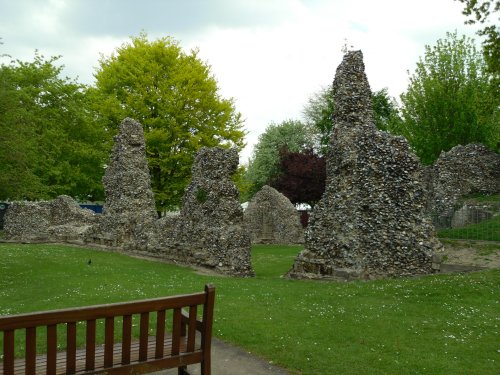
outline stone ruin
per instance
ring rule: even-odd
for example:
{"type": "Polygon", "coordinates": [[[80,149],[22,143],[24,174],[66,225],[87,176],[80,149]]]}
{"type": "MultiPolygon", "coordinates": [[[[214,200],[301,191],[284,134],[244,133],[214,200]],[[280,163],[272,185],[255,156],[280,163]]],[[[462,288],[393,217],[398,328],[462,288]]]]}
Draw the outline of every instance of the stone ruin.
{"type": "Polygon", "coordinates": [[[287,197],[270,186],[266,185],[251,199],[244,213],[244,218],[245,224],[250,233],[252,243],[288,244],[304,243],[304,233],[297,210],[287,197]]]}
{"type": "Polygon", "coordinates": [[[334,100],[336,107],[333,119],[334,125],[327,158],[327,179],[325,192],[319,203],[314,207],[306,234],[305,250],[300,253],[288,275],[295,278],[327,278],[344,280],[407,276],[432,273],[440,265],[433,262],[433,253],[443,247],[434,235],[434,228],[425,213],[426,193],[423,181],[423,170],[417,158],[410,150],[406,140],[377,130],[372,118],[371,91],[364,70],[362,51],[354,51],[346,54],[336,73],[333,84],[334,100]]]}
{"type": "Polygon", "coordinates": [[[243,225],[243,211],[239,203],[239,193],[231,178],[238,166],[238,154],[235,149],[203,148],[198,152],[192,169],[193,178],[184,196],[180,216],[157,219],[145,149],[145,143],[142,125],[128,117],[121,124],[103,180],[106,198],[102,215],[96,215],[90,210],[80,208],[74,200],[64,196],[48,202],[13,202],[7,210],[5,228],[5,239],[15,241],[46,241],[69,242],[120,249],[133,253],[161,258],[183,264],[205,267],[221,273],[239,276],[254,276],[250,256],[251,246],[250,237],[243,225]]]}
{"type": "Polygon", "coordinates": [[[479,144],[469,144],[465,146],[459,145],[446,152],[442,152],[434,165],[426,168],[426,179],[429,196],[427,204],[427,210],[432,216],[436,225],[440,227],[452,227],[463,226],[477,220],[490,218],[499,207],[484,207],[484,205],[465,204],[461,202],[462,198],[472,195],[491,195],[500,193],[500,155],[479,144]]]}
{"type": "Polygon", "coordinates": [[[239,193],[231,178],[238,166],[238,154],[236,149],[208,148],[203,147],[197,154],[192,169],[192,181],[186,190],[182,203],[182,208],[179,216],[163,218],[158,222],[158,237],[156,245],[150,246],[148,250],[158,253],[162,257],[170,260],[193,264],[212,269],[221,273],[238,276],[253,276],[254,272],[251,265],[251,244],[250,237],[243,224],[243,211],[239,202],[239,193]]]}
{"type": "Polygon", "coordinates": [[[87,209],[83,209],[71,197],[62,195],[51,201],[29,202],[12,202],[9,206],[5,219],[5,240],[18,241],[57,241],[68,242],[81,240],[84,233],[96,222],[97,218],[93,211],[87,209]]]}
{"type": "Polygon", "coordinates": [[[120,125],[118,134],[114,138],[114,145],[112,149],[110,159],[105,171],[103,181],[105,196],[105,203],[98,223],[91,228],[85,235],[85,242],[109,246],[130,248],[140,246],[147,236],[145,234],[157,218],[154,198],[146,155],[146,148],[142,124],[127,117],[120,125]]]}

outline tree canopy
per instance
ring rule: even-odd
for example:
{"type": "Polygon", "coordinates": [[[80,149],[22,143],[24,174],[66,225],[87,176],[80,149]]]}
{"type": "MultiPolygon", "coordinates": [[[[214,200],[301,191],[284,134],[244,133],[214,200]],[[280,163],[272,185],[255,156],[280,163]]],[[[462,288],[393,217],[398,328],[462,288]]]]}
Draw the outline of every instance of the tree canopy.
{"type": "Polygon", "coordinates": [[[456,33],[452,34],[448,33],[447,38],[438,40],[434,47],[426,46],[425,56],[417,64],[416,70],[411,77],[408,89],[401,97],[403,105],[402,112],[403,121],[391,130],[406,137],[424,164],[431,164],[442,151],[447,151],[456,145],[477,142],[482,143],[493,149],[498,148],[499,136],[498,118],[499,98],[492,92],[490,75],[486,72],[484,60],[481,54],[477,52],[473,41],[465,37],[459,38],[456,33]]]}
{"type": "Polygon", "coordinates": [[[52,198],[63,193],[84,200],[98,200],[103,198],[101,180],[105,155],[103,141],[105,132],[93,123],[91,113],[87,109],[89,105],[85,87],[67,78],[59,78],[63,66],[55,66],[59,58],[54,56],[48,60],[36,53],[33,62],[14,61],[0,66],[0,164],[2,168],[0,175],[0,199],[35,199],[52,198]]]}
{"type": "Polygon", "coordinates": [[[313,144],[313,138],[309,128],[301,122],[296,120],[286,120],[279,124],[271,123],[259,137],[258,141],[254,148],[245,176],[246,181],[249,186],[247,199],[250,198],[266,184],[268,184],[279,173],[280,150],[285,147],[290,151],[295,152],[312,148],[313,144]]]}
{"type": "Polygon", "coordinates": [[[470,24],[480,23],[485,25],[482,29],[478,31],[478,34],[485,37],[483,44],[483,52],[488,71],[494,75],[494,79],[498,83],[500,79],[500,29],[499,25],[500,17],[498,17],[490,25],[487,21],[491,20],[492,13],[500,13],[500,1],[480,0],[457,0],[465,5],[463,12],[468,18],[465,23],[470,24]]]}
{"type": "Polygon", "coordinates": [[[171,38],[167,37],[150,41],[144,33],[119,47],[110,57],[102,57],[96,75],[96,110],[101,114],[101,120],[115,132],[120,122],[126,117],[134,118],[144,126],[147,155],[158,210],[180,206],[181,197],[191,177],[191,166],[197,151],[203,146],[212,147],[217,146],[242,148],[244,144],[243,120],[236,110],[232,99],[225,99],[221,97],[218,86],[209,66],[198,58],[198,51],[193,50],[189,53],[183,52],[178,42],[171,38]]]}
{"type": "Polygon", "coordinates": [[[299,152],[291,152],[285,147],[280,152],[279,173],[271,182],[271,186],[278,190],[288,198],[293,204],[306,203],[313,207],[321,198],[325,190],[326,176],[326,169],[325,158],[318,155],[311,150],[306,150],[299,152]]]}

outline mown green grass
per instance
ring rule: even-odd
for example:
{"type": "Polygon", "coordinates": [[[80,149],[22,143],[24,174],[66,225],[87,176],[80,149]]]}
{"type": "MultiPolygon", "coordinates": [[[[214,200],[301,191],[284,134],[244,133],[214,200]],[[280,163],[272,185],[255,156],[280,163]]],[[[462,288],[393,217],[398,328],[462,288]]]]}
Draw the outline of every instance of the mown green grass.
{"type": "Polygon", "coordinates": [[[493,241],[500,241],[500,214],[490,219],[485,220],[476,224],[472,224],[464,227],[456,228],[449,228],[438,230],[438,237],[444,238],[472,240],[493,241]]]}
{"type": "Polygon", "coordinates": [[[500,368],[499,319],[500,270],[463,274],[427,276],[418,278],[349,283],[289,280],[281,277],[290,267],[300,248],[296,246],[254,246],[253,261],[256,277],[246,279],[201,275],[187,268],[129,257],[123,254],[52,245],[0,244],[0,315],[113,302],[201,291],[205,283],[213,283],[217,289],[214,329],[214,335],[299,374],[497,374],[500,368]]]}

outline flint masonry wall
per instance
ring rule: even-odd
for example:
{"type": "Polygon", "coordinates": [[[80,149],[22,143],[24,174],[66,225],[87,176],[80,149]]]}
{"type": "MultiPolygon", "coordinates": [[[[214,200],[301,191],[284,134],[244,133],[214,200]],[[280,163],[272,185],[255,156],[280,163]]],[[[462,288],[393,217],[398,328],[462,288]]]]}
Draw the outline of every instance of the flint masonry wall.
{"type": "Polygon", "coordinates": [[[243,212],[239,202],[239,193],[231,178],[238,166],[238,154],[235,149],[203,148],[198,152],[192,170],[193,178],[184,196],[180,216],[157,219],[145,149],[145,141],[141,124],[128,118],[121,123],[103,179],[106,198],[102,215],[95,215],[91,210],[82,210],[70,197],[61,197],[51,202],[14,202],[6,213],[5,233],[6,239],[24,241],[83,241],[89,245],[98,245],[161,258],[180,263],[208,268],[216,272],[239,276],[253,276],[250,255],[250,237],[243,225],[243,212]]]}
{"type": "Polygon", "coordinates": [[[244,218],[245,224],[250,232],[252,243],[264,243],[287,244],[304,243],[304,234],[297,210],[288,198],[272,187],[265,185],[252,199],[244,213],[244,218]]]}
{"type": "Polygon", "coordinates": [[[253,276],[254,272],[251,264],[251,247],[250,236],[243,224],[243,211],[239,202],[239,193],[231,178],[238,166],[238,154],[236,149],[208,148],[203,147],[197,154],[192,169],[192,181],[184,194],[180,216],[166,218],[159,221],[157,230],[158,238],[150,243],[157,242],[149,249],[165,258],[183,263],[188,263],[211,269],[217,272],[237,276],[253,276]]]}
{"type": "Polygon", "coordinates": [[[133,119],[127,118],[120,124],[119,133],[114,138],[114,143],[106,170],[103,179],[105,198],[103,212],[99,218],[99,222],[88,231],[85,236],[85,242],[117,247],[123,247],[127,248],[141,246],[140,239],[145,237],[143,232],[152,225],[157,218],[153,193],[151,187],[151,182],[145,149],[145,140],[142,125],[133,119]]]}
{"type": "Polygon", "coordinates": [[[90,226],[96,222],[97,216],[90,210],[81,208],[71,197],[65,196],[61,196],[51,201],[29,202],[12,202],[7,211],[5,219],[5,239],[15,241],[76,241],[81,240],[85,232],[90,226]]]}
{"type": "Polygon", "coordinates": [[[483,144],[469,144],[465,146],[459,145],[447,152],[443,152],[433,166],[427,168],[425,177],[429,193],[429,199],[427,205],[428,212],[440,226],[451,226],[454,214],[460,207],[456,207],[461,198],[474,194],[489,195],[500,193],[500,155],[487,149],[483,144]]]}
{"type": "Polygon", "coordinates": [[[423,182],[423,170],[417,158],[410,150],[406,140],[377,130],[373,122],[371,107],[371,92],[364,70],[362,51],[348,52],[337,70],[333,85],[335,107],[334,125],[327,158],[327,181],[324,195],[312,212],[306,234],[305,250],[299,254],[289,274],[290,277],[304,277],[344,279],[366,279],[425,274],[433,272],[433,253],[441,248],[429,219],[425,213],[426,194],[423,182]]]}

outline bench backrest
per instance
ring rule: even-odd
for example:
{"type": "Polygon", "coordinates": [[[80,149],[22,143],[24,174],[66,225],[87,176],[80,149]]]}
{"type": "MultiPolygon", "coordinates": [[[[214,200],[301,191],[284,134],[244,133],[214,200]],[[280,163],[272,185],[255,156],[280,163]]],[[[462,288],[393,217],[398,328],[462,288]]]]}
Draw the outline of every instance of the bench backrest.
{"type": "Polygon", "coordinates": [[[131,366],[132,323],[134,314],[139,320],[139,363],[157,362],[164,368],[175,367],[179,360],[186,364],[208,361],[204,366],[210,366],[210,354],[215,288],[206,284],[204,292],[184,295],[127,302],[31,313],[0,317],[0,331],[3,331],[3,374],[14,374],[15,330],[26,329],[25,352],[25,360],[26,374],[35,373],[36,357],[36,327],[46,327],[47,332],[46,365],[48,375],[56,373],[58,347],[57,342],[57,325],[66,325],[66,374],[75,373],[77,345],[77,324],[85,324],[85,372],[95,370],[96,334],[96,322],[104,322],[104,367],[109,368],[118,365],[114,362],[115,335],[121,336],[121,357],[119,366],[131,366]],[[148,346],[151,342],[151,334],[149,325],[150,313],[156,313],[154,358],[148,358],[148,346]],[[171,347],[166,353],[164,343],[166,331],[171,335],[171,347]],[[121,331],[114,328],[116,317],[122,317],[121,331]],[[202,320],[198,318],[198,307],[203,306],[202,320]],[[196,332],[200,332],[201,342],[197,343],[196,332]],[[181,341],[183,346],[181,351],[181,341]]]}

